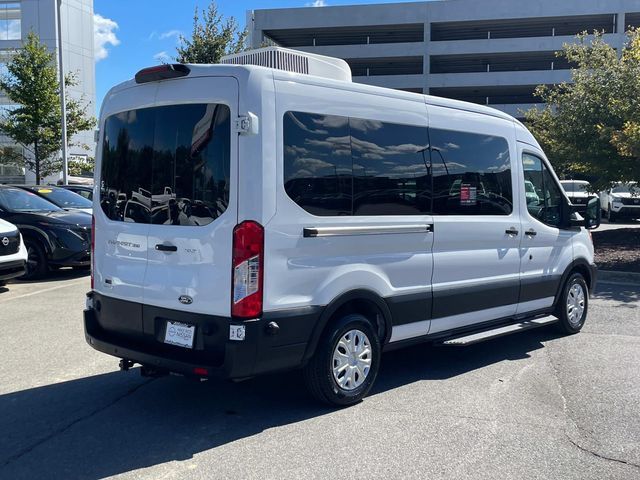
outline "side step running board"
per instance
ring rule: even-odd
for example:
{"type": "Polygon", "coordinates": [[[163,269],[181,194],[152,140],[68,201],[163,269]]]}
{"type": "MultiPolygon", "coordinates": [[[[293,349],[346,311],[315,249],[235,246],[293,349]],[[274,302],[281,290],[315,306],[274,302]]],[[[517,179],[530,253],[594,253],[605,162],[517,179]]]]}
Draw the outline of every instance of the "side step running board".
{"type": "Polygon", "coordinates": [[[510,334],[544,326],[557,322],[557,318],[553,316],[547,316],[504,326],[484,331],[468,334],[462,336],[450,338],[442,342],[441,345],[456,346],[467,346],[487,340],[503,336],[510,334]]]}

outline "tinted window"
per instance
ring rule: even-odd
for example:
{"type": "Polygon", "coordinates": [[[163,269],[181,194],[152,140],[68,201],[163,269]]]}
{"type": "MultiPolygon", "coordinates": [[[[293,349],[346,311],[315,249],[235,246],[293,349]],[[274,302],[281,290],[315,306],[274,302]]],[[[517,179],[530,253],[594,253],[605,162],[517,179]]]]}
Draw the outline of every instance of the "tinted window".
{"type": "Polygon", "coordinates": [[[430,209],[430,179],[428,175],[428,133],[426,128],[338,116],[312,114],[297,112],[286,112],[284,119],[284,172],[286,192],[296,203],[313,215],[407,215],[428,213],[430,209]]]}
{"type": "Polygon", "coordinates": [[[555,226],[559,226],[561,219],[561,210],[562,194],[560,188],[553,178],[549,170],[541,159],[533,155],[524,153],[523,156],[524,175],[525,187],[530,183],[530,187],[525,189],[527,205],[527,208],[530,214],[544,223],[555,226]]]}
{"type": "Polygon", "coordinates": [[[100,202],[103,210],[110,219],[140,223],[153,223],[171,225],[205,225],[211,222],[226,210],[229,198],[230,154],[230,111],[226,105],[195,104],[191,105],[175,105],[134,110],[111,116],[105,121],[100,192],[100,202]]]}
{"type": "Polygon", "coordinates": [[[428,148],[428,133],[427,128],[350,118],[350,125],[354,181],[354,197],[353,214],[358,215],[408,215],[429,213],[431,206],[431,180],[428,174],[429,153],[428,148]]]}
{"type": "Polygon", "coordinates": [[[0,188],[0,207],[10,212],[48,212],[62,210],[52,203],[40,197],[34,193],[17,188],[0,188]]]}
{"type": "Polygon", "coordinates": [[[287,112],[284,117],[283,131],[284,135],[284,175],[285,189],[290,198],[311,214],[322,216],[341,215],[350,215],[352,210],[352,164],[348,121],[348,117],[321,115],[297,112],[287,112]]]}
{"type": "Polygon", "coordinates": [[[48,187],[38,187],[33,190],[43,197],[62,208],[92,208],[92,202],[85,198],[73,192],[62,188],[48,187]]]}
{"type": "Polygon", "coordinates": [[[512,191],[509,149],[506,139],[501,137],[430,128],[429,132],[431,144],[431,159],[433,178],[433,213],[447,215],[509,215],[512,211],[512,191]]]}

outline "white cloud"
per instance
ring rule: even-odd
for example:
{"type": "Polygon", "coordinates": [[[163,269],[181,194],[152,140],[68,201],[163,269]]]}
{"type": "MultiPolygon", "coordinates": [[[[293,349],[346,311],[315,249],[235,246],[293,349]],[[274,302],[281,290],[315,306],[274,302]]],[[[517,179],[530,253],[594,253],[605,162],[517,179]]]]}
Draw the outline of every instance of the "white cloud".
{"type": "Polygon", "coordinates": [[[180,30],[169,30],[171,31],[164,32],[159,35],[159,39],[165,39],[175,37],[177,40],[182,33],[180,30]]]}
{"type": "Polygon", "coordinates": [[[158,61],[162,63],[167,63],[171,61],[171,57],[169,55],[166,51],[161,51],[153,55],[154,60],[158,61]]]}
{"type": "Polygon", "coordinates": [[[103,17],[98,14],[94,14],[94,56],[96,62],[107,58],[108,54],[107,45],[116,46],[120,44],[120,41],[117,37],[115,32],[118,28],[118,24],[114,21],[108,18],[103,17]]]}
{"type": "Polygon", "coordinates": [[[181,30],[176,29],[172,29],[164,32],[159,33],[155,30],[151,32],[147,38],[147,41],[158,40],[164,40],[168,39],[173,38],[177,41],[183,33],[181,30]]]}
{"type": "Polygon", "coordinates": [[[306,3],[305,6],[309,7],[323,7],[327,5],[325,1],[326,0],[314,0],[314,1],[310,3],[306,3]]]}

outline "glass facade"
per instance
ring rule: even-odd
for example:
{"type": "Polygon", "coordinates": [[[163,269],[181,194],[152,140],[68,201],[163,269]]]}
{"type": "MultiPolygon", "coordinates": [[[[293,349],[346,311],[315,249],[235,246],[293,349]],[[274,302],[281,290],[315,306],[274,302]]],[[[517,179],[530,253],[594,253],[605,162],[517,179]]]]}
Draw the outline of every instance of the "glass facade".
{"type": "Polygon", "coordinates": [[[0,40],[21,40],[21,6],[19,2],[0,2],[0,40]]]}

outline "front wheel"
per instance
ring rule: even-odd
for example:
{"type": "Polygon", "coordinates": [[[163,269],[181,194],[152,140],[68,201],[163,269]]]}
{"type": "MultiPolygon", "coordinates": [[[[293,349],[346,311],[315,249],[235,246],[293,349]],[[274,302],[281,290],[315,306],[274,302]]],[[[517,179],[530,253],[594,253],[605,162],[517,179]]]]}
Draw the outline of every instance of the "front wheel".
{"type": "Polygon", "coordinates": [[[350,314],[343,317],[328,330],[323,336],[314,355],[306,366],[303,373],[307,387],[312,395],[322,402],[337,406],[349,406],[361,401],[367,394],[375,381],[379,368],[381,352],[380,341],[378,335],[367,318],[359,314],[350,314]]]}
{"type": "Polygon", "coordinates": [[[28,256],[26,264],[26,273],[20,278],[24,280],[34,280],[42,277],[48,272],[47,258],[44,249],[38,241],[32,240],[25,240],[25,245],[28,256]]]}
{"type": "Polygon", "coordinates": [[[614,223],[616,220],[616,215],[612,210],[611,206],[609,206],[609,208],[607,212],[607,219],[609,223],[614,223]]]}
{"type": "Polygon", "coordinates": [[[574,334],[579,332],[582,328],[587,317],[589,296],[587,284],[583,276],[578,273],[574,273],[569,278],[564,286],[561,298],[558,307],[558,317],[560,321],[558,326],[562,332],[569,334],[574,334]]]}

